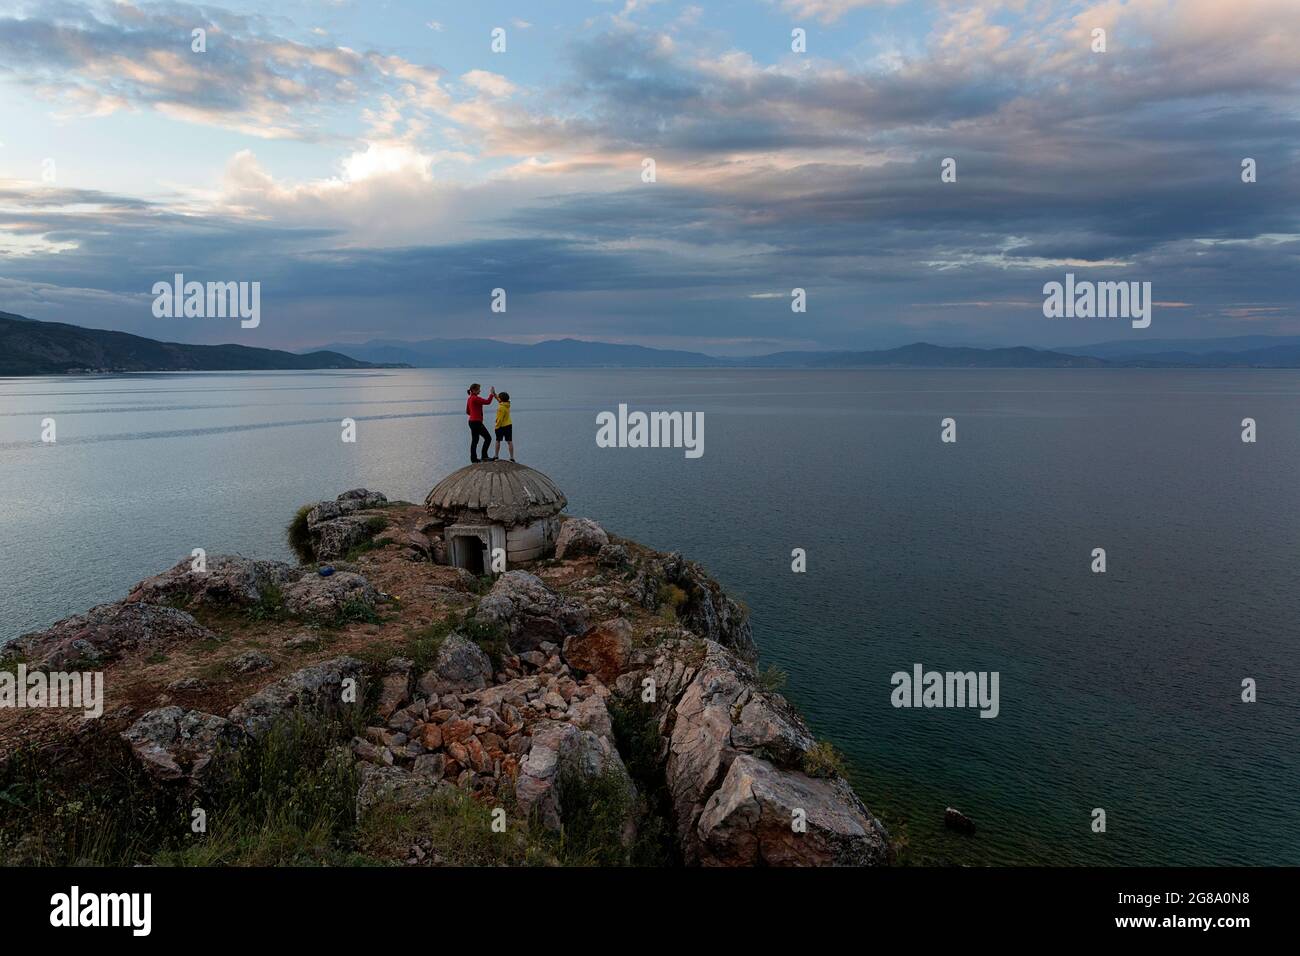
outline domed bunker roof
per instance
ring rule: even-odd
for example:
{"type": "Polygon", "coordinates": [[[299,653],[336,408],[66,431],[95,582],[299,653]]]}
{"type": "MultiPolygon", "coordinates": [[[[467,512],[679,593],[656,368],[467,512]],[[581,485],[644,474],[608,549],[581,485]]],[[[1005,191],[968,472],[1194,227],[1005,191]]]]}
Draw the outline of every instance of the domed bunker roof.
{"type": "Polygon", "coordinates": [[[426,498],[425,508],[445,520],[484,515],[489,521],[509,526],[526,523],[557,514],[567,505],[567,498],[547,476],[531,468],[509,461],[495,461],[468,465],[454,472],[438,482],[426,498]]]}

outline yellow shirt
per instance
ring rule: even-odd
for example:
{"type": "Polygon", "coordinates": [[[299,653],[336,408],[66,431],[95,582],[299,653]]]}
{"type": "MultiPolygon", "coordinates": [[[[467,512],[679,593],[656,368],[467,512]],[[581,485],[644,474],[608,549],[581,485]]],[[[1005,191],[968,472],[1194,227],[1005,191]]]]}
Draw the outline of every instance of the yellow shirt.
{"type": "Polygon", "coordinates": [[[511,425],[510,406],[510,402],[499,402],[496,410],[495,427],[498,428],[511,425]]]}

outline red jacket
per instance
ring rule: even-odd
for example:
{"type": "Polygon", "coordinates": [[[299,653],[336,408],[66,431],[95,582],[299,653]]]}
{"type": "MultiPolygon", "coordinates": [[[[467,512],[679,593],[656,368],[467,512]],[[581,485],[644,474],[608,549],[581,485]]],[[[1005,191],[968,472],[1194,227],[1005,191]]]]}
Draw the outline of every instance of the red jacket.
{"type": "Polygon", "coordinates": [[[466,411],[470,422],[483,421],[483,407],[489,404],[495,399],[495,395],[491,395],[487,398],[483,398],[470,393],[467,400],[466,411]]]}

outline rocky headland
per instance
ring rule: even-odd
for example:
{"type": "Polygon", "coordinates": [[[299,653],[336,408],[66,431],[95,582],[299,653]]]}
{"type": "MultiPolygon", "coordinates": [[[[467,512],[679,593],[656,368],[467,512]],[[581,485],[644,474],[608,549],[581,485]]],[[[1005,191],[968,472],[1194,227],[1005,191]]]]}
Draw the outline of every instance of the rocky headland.
{"type": "MultiPolygon", "coordinates": [[[[94,721],[66,709],[0,710],[0,793],[16,793],[22,829],[0,830],[0,848],[8,862],[96,862],[76,823],[50,823],[73,802],[90,821],[116,820],[123,800],[157,817],[143,836],[115,842],[115,861],[248,862],[247,836],[205,856],[194,848],[204,840],[221,843],[223,821],[251,819],[246,806],[289,785],[268,813],[294,812],[298,836],[320,806],[330,810],[312,859],[408,864],[596,862],[721,866],[882,864],[889,856],[888,835],[841,775],[832,750],[816,740],[797,711],[759,670],[747,612],[694,562],[612,536],[593,520],[561,516],[552,557],[492,576],[448,566],[436,524],[425,509],[360,489],[303,509],[289,529],[302,564],[220,555],[197,571],[191,557],[136,585],[125,597],[16,640],[3,649],[8,669],[104,672],[104,716],[94,721]],[[102,801],[75,789],[102,771],[131,781],[128,795],[102,801]],[[63,828],[72,851],[33,842],[39,826],[63,828]],[[47,781],[44,798],[31,797],[33,775],[47,781]],[[214,814],[201,831],[190,825],[198,810],[214,814]]],[[[296,862],[299,856],[271,854],[253,861],[296,862]]]]}

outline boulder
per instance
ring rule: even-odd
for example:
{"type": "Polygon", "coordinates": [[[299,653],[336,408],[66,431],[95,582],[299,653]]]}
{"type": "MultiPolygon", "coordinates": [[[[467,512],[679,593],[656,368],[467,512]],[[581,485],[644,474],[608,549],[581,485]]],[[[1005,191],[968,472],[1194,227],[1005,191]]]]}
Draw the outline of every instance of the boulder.
{"type": "Polygon", "coordinates": [[[603,546],[609,544],[609,536],[598,523],[590,519],[575,517],[564,521],[556,541],[555,556],[559,559],[570,559],[581,556],[598,554],[603,546]]]}
{"type": "Polygon", "coordinates": [[[433,669],[440,685],[445,685],[449,689],[481,689],[492,681],[492,666],[490,658],[479,646],[458,632],[452,632],[442,641],[436,654],[433,669]]]}
{"type": "Polygon", "coordinates": [[[695,563],[686,560],[679,554],[674,553],[644,562],[631,584],[629,591],[633,599],[649,610],[659,610],[664,585],[673,585],[681,590],[686,600],[676,609],[679,622],[697,636],[729,648],[748,661],[758,659],[747,612],[695,563]]]}
{"type": "Polygon", "coordinates": [[[360,780],[356,797],[356,809],[358,822],[373,807],[382,802],[403,807],[414,806],[432,797],[444,786],[438,779],[427,774],[408,771],[395,767],[363,763],[359,765],[360,780]]]}
{"type": "Polygon", "coordinates": [[[380,720],[388,720],[409,698],[411,678],[411,672],[414,666],[410,659],[395,657],[386,662],[384,675],[382,679],[376,713],[380,720]]]}
{"type": "Polygon", "coordinates": [[[412,551],[414,557],[420,560],[434,560],[434,546],[432,540],[422,532],[416,531],[411,531],[406,534],[405,542],[412,551]]]}
{"type": "Polygon", "coordinates": [[[384,506],[388,504],[388,498],[382,493],[369,491],[368,489],[361,488],[347,491],[339,495],[336,500],[345,506],[353,504],[357,507],[366,509],[384,506]]]}
{"type": "Polygon", "coordinates": [[[122,735],[148,775],[159,783],[181,782],[196,787],[209,786],[217,780],[223,761],[239,747],[246,737],[238,725],[222,717],[176,706],[169,706],[149,711],[133,723],[122,735]]]}
{"type": "Polygon", "coordinates": [[[295,711],[314,716],[330,716],[342,713],[355,703],[343,699],[344,680],[351,679],[357,680],[356,704],[364,700],[364,689],[361,685],[364,673],[364,663],[352,657],[339,657],[309,666],[269,685],[246,699],[231,710],[228,717],[250,735],[259,737],[280,717],[295,711]]]}
{"type": "Polygon", "coordinates": [[[618,571],[627,569],[631,563],[631,555],[625,546],[619,544],[609,543],[600,548],[597,557],[597,562],[600,567],[607,570],[618,571]]]}
{"type": "Polygon", "coordinates": [[[604,683],[611,686],[626,667],[631,655],[633,640],[632,627],[626,619],[618,618],[591,626],[580,635],[572,635],[564,641],[562,654],[565,661],[569,666],[588,673],[593,673],[604,683]]]}
{"type": "Polygon", "coordinates": [[[495,710],[505,703],[509,703],[518,707],[523,705],[528,695],[539,691],[541,681],[537,676],[530,676],[515,679],[464,695],[469,700],[476,702],[482,707],[495,710]]]}
{"type": "Polygon", "coordinates": [[[363,489],[355,489],[344,493],[332,501],[321,501],[308,512],[307,519],[308,529],[314,532],[317,526],[361,510],[371,509],[385,506],[389,502],[384,494],[363,489]]]}
{"type": "Polygon", "coordinates": [[[307,527],[312,540],[313,551],[317,560],[337,560],[347,555],[349,551],[374,537],[369,517],[357,515],[359,511],[385,506],[388,502],[385,495],[365,489],[355,489],[339,496],[334,501],[321,501],[307,513],[307,527]]]}
{"type": "Polygon", "coordinates": [[[489,594],[480,601],[476,617],[486,624],[500,626],[506,632],[511,648],[517,652],[530,650],[549,640],[561,644],[568,635],[581,632],[587,627],[586,611],[583,605],[556,594],[534,575],[522,570],[507,571],[498,578],[489,594]]]}
{"type": "Polygon", "coordinates": [[[885,828],[869,814],[843,779],[822,779],[779,770],[766,760],[742,753],[733,760],[725,778],[704,806],[696,828],[696,851],[701,865],[724,866],[852,866],[885,864],[888,844],[885,828]]]}
{"type": "Polygon", "coordinates": [[[443,778],[446,766],[446,755],[441,753],[431,753],[416,757],[412,766],[412,773],[425,776],[437,781],[443,778]]]}
{"type": "Polygon", "coordinates": [[[340,617],[349,605],[373,609],[379,598],[378,592],[364,576],[353,572],[339,571],[325,578],[315,573],[306,573],[283,591],[283,607],[289,613],[299,617],[323,620],[331,620],[340,617]]]}
{"type": "Polygon", "coordinates": [[[229,661],[228,665],[236,674],[247,674],[259,672],[274,667],[274,660],[266,654],[258,651],[250,651],[236,657],[229,661]]]}
{"type": "Polygon", "coordinates": [[[346,515],[332,520],[319,522],[314,525],[309,525],[313,538],[313,553],[318,560],[337,560],[343,558],[354,548],[368,541],[374,536],[367,518],[360,516],[350,516],[346,515]]]}
{"type": "Polygon", "coordinates": [[[189,613],[175,608],[143,603],[119,603],[99,605],[85,613],[64,619],[45,630],[20,636],[4,647],[5,656],[25,659],[30,669],[62,670],[84,663],[100,664],[116,659],[125,651],[139,648],[157,651],[183,643],[217,639],[217,635],[199,624],[189,613]]]}
{"type": "Polygon", "coordinates": [[[126,597],[127,602],[191,607],[206,606],[221,608],[254,606],[302,573],[283,562],[251,559],[235,555],[216,555],[207,557],[205,571],[194,571],[192,558],[185,558],[167,571],[138,583],[126,597]]]}
{"type": "Polygon", "coordinates": [[[631,791],[633,784],[611,739],[564,722],[547,720],[534,725],[530,749],[520,761],[515,787],[515,799],[524,814],[536,814],[538,821],[549,830],[560,830],[564,817],[562,782],[568,773],[589,780],[613,773],[631,791]]]}
{"type": "MultiPolygon", "coordinates": [[[[697,823],[707,801],[722,782],[738,754],[757,755],[774,762],[782,772],[802,772],[804,754],[816,743],[798,714],[779,694],[767,694],[758,689],[755,672],[749,663],[716,643],[705,641],[703,658],[669,712],[668,752],[665,774],[684,857],[689,864],[698,861],[697,823]]],[[[675,678],[672,668],[681,665],[672,654],[657,662],[656,686],[666,693],[686,672],[675,678]]]]}

